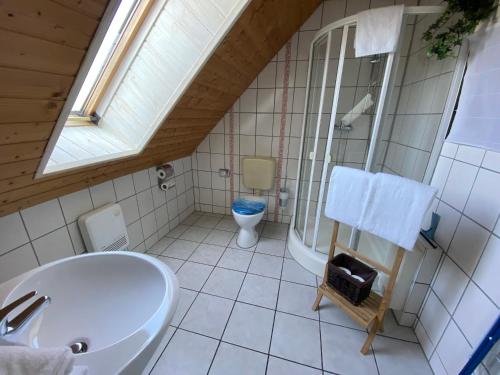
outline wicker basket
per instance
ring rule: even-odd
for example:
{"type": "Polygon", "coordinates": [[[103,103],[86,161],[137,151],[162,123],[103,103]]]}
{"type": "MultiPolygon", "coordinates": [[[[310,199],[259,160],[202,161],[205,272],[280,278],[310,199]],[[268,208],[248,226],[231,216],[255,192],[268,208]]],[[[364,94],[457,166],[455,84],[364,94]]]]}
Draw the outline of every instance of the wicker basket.
{"type": "Polygon", "coordinates": [[[342,253],[334,257],[328,265],[328,278],[327,283],[352,303],[358,305],[369,296],[374,281],[377,275],[376,271],[370,267],[347,254],[342,253]],[[353,275],[357,275],[363,278],[366,281],[362,282],[352,277],[340,268],[338,267],[343,267],[349,269],[353,275]]]}

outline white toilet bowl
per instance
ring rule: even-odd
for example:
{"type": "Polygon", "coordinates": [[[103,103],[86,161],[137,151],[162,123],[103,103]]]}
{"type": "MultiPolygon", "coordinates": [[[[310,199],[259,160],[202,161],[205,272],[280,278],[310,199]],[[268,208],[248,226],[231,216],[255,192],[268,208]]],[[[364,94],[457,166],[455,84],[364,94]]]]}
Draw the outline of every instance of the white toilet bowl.
{"type": "MultiPolygon", "coordinates": [[[[237,243],[239,247],[244,248],[249,248],[253,246],[257,243],[258,239],[258,234],[255,228],[262,219],[265,212],[265,207],[262,211],[254,214],[243,214],[239,213],[232,209],[232,213],[235,220],[240,228],[237,239],[237,243]]],[[[247,200],[251,200],[258,201],[265,204],[265,200],[261,199],[257,197],[243,197],[247,200]]]]}

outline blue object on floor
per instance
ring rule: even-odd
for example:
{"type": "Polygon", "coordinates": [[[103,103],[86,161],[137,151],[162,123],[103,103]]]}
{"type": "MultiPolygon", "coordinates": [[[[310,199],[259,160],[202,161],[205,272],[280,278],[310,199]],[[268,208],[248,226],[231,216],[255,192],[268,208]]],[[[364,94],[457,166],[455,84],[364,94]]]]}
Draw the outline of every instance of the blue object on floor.
{"type": "Polygon", "coordinates": [[[232,204],[232,209],[237,213],[243,215],[252,215],[260,213],[264,211],[266,206],[264,203],[250,200],[242,198],[237,198],[232,204]]]}

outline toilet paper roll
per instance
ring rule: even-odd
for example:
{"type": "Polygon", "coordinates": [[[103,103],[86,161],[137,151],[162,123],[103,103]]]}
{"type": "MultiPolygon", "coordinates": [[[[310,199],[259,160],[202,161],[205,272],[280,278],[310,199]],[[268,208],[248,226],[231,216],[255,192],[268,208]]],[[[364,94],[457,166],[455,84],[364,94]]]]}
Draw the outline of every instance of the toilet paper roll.
{"type": "Polygon", "coordinates": [[[164,182],[160,184],[160,189],[164,191],[170,190],[169,189],[168,184],[165,182],[164,182]]]}
{"type": "Polygon", "coordinates": [[[165,169],[160,167],[156,169],[156,174],[159,179],[165,179],[167,175],[166,171],[165,170],[165,169]]]}

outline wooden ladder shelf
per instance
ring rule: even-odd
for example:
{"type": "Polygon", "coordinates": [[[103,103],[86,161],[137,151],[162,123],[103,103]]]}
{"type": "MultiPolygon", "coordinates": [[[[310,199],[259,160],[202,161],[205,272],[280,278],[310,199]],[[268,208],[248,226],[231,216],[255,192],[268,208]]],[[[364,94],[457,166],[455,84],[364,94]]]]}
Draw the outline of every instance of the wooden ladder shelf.
{"type": "Polygon", "coordinates": [[[404,248],[398,247],[395,259],[391,268],[389,268],[363,255],[356,251],[337,242],[339,227],[339,222],[335,221],[329,253],[322,284],[318,288],[317,297],[313,306],[313,310],[317,310],[323,296],[325,296],[329,299],[363,327],[367,328],[371,326],[367,339],[361,349],[362,354],[367,354],[378,330],[381,330],[384,316],[386,311],[390,304],[394,287],[405,252],[404,248]],[[357,259],[388,275],[389,280],[382,296],[372,291],[367,299],[357,306],[353,304],[340,294],[333,288],[327,284],[328,276],[328,265],[333,259],[337,248],[347,253],[357,259]]]}

